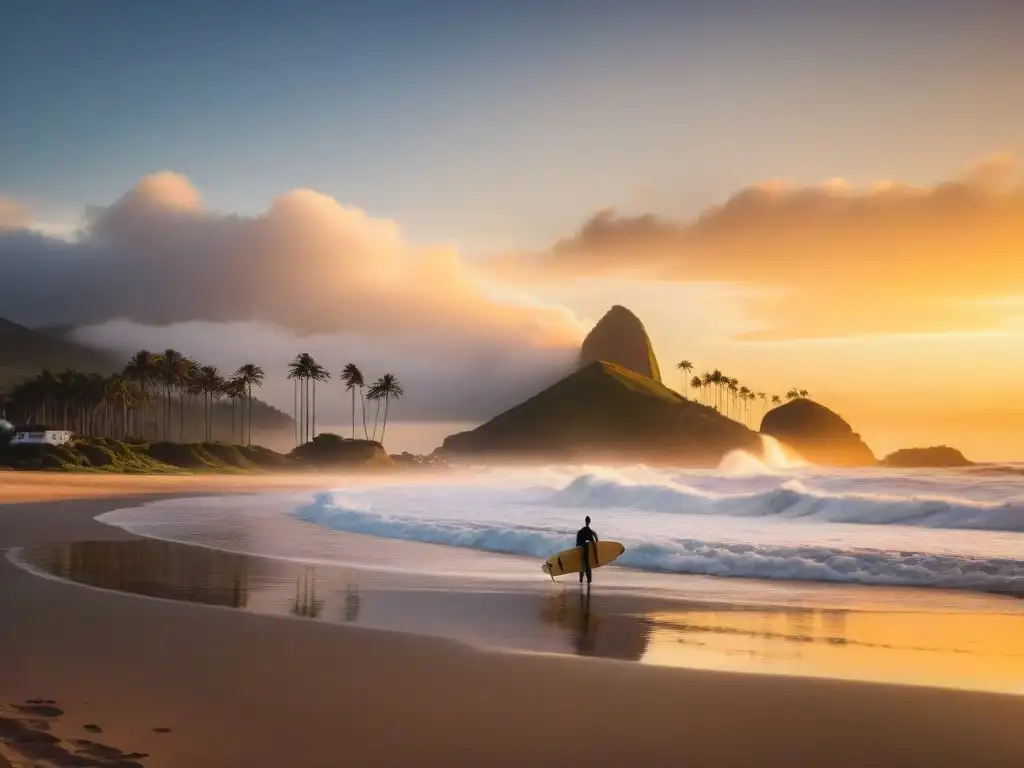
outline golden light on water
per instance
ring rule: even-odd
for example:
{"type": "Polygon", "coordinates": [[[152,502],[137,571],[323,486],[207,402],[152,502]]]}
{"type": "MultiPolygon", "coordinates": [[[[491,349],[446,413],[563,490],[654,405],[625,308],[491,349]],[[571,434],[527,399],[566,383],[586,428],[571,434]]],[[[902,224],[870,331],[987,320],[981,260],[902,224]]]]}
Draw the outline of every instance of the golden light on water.
{"type": "Polygon", "coordinates": [[[956,614],[866,611],[748,610],[660,612],[649,616],[653,625],[646,653],[641,660],[646,663],[704,669],[783,674],[950,687],[1019,693],[1024,692],[1024,616],[1011,614],[974,614],[968,617],[956,614]]]}

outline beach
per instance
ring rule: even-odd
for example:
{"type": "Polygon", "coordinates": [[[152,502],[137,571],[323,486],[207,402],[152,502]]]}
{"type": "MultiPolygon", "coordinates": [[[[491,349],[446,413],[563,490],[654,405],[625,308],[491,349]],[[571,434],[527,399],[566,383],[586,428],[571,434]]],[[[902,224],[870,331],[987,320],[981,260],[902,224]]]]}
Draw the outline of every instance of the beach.
{"type": "MultiPolygon", "coordinates": [[[[1024,747],[1017,732],[1024,705],[1021,696],[930,687],[674,668],[606,658],[492,650],[448,638],[275,616],[87,588],[33,575],[4,560],[0,562],[0,657],[6,660],[0,682],[0,723],[8,759],[15,764],[33,750],[46,750],[52,765],[240,766],[439,765],[482,763],[505,766],[580,759],[591,765],[837,765],[1015,766],[1024,763],[1024,747]]],[[[92,519],[103,511],[166,495],[232,493],[259,490],[262,478],[82,478],[0,475],[0,487],[18,502],[0,505],[0,549],[73,541],[131,542],[131,534],[92,519]]],[[[314,484],[308,479],[269,478],[267,490],[314,484]]],[[[432,589],[432,599],[444,601],[445,589],[432,589]]]]}

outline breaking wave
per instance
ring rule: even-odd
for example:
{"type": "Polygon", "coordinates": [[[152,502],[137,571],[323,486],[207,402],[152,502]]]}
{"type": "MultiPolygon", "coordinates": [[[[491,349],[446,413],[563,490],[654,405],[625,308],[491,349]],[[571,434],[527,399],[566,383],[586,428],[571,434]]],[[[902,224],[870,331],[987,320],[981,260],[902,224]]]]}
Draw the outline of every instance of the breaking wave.
{"type": "Polygon", "coordinates": [[[622,508],[670,514],[717,515],[740,517],[766,517],[867,525],[891,525],[978,530],[1024,532],[1024,499],[986,501],[936,496],[901,496],[892,494],[824,493],[808,489],[800,479],[790,479],[769,490],[745,494],[729,494],[699,489],[669,479],[655,484],[636,483],[617,478],[586,474],[578,477],[552,497],[552,503],[560,506],[597,509],[622,508]]]}
{"type": "MultiPolygon", "coordinates": [[[[752,531],[761,541],[731,541],[713,536],[675,536],[675,531],[692,525],[673,526],[670,515],[636,516],[628,527],[622,514],[601,517],[613,530],[625,532],[614,537],[628,547],[619,564],[640,570],[750,578],[842,582],[875,585],[931,587],[1024,594],[1024,561],[967,552],[849,546],[829,535],[814,543],[779,540],[779,535],[765,536],[764,529],[752,531]]],[[[407,513],[377,511],[341,494],[319,493],[313,502],[291,512],[296,519],[341,531],[541,558],[573,545],[572,526],[578,514],[552,514],[531,506],[499,520],[469,509],[407,513]]],[[[605,502],[629,500],[646,506],[670,507],[678,501],[671,491],[631,486],[631,494],[603,483],[599,497],[605,502]]],[[[776,499],[776,511],[792,508],[792,499],[805,495],[794,491],[730,501],[734,509],[754,509],[768,497],[776,499]]],[[[593,491],[593,480],[583,476],[559,494],[563,502],[568,493],[578,502],[581,486],[593,491]]],[[[842,513],[830,512],[827,521],[844,516],[855,518],[864,502],[851,500],[842,513]]],[[[915,518],[951,519],[963,513],[949,506],[915,518]]],[[[910,520],[913,516],[905,509],[895,514],[871,513],[876,519],[910,520]]],[[[709,506],[722,500],[708,500],[709,506]]]]}

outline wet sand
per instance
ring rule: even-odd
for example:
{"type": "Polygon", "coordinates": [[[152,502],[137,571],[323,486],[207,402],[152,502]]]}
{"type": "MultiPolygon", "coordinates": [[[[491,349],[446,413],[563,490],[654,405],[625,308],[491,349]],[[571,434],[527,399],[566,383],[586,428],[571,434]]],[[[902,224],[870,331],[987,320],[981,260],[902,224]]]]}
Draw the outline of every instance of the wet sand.
{"type": "MultiPolygon", "coordinates": [[[[280,618],[177,601],[161,601],[79,587],[33,576],[3,560],[0,564],[0,659],[5,660],[0,682],[0,739],[13,763],[14,749],[47,749],[52,765],[240,766],[435,765],[457,764],[520,765],[582,759],[589,765],[648,765],[1018,766],[1024,763],[1024,744],[1019,736],[1024,697],[841,681],[664,668],[602,658],[483,651],[451,640],[313,621],[280,618]],[[54,707],[43,714],[15,709],[15,705],[54,707]]],[[[125,501],[98,498],[0,507],[0,549],[72,540],[132,541],[132,536],[90,518],[125,501]]]]}
{"type": "MultiPolygon", "coordinates": [[[[322,487],[331,476],[322,474],[208,474],[140,475],[105,473],[67,472],[37,472],[0,470],[0,505],[89,498],[146,497],[207,493],[238,493],[310,487],[322,487]]],[[[339,482],[351,482],[354,476],[339,476],[339,482]]]]}

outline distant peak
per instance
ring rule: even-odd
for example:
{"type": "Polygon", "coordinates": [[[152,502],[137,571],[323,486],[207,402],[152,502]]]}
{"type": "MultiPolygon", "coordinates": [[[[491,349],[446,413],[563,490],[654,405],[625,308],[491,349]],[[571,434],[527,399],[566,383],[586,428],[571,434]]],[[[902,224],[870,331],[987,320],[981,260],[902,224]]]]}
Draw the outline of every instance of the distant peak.
{"type": "Polygon", "coordinates": [[[616,304],[612,306],[598,322],[583,341],[579,362],[581,367],[598,360],[605,360],[660,382],[660,372],[650,340],[642,322],[634,313],[624,306],[616,304]]]}

